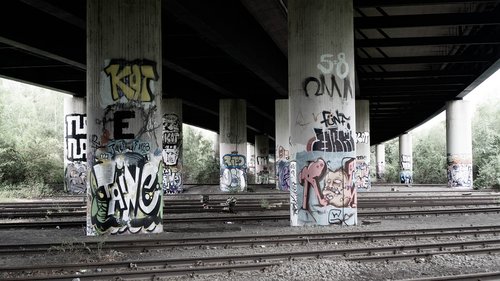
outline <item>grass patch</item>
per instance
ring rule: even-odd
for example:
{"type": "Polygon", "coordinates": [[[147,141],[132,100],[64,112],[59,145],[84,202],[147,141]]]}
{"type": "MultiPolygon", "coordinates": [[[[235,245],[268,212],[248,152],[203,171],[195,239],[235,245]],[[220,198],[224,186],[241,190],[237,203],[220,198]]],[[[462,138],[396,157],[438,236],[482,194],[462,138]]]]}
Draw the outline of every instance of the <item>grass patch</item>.
{"type": "Polygon", "coordinates": [[[4,199],[17,198],[33,199],[38,198],[54,196],[57,192],[51,187],[47,184],[40,182],[33,181],[31,182],[26,182],[13,184],[7,183],[0,183],[0,200],[4,199]]]}

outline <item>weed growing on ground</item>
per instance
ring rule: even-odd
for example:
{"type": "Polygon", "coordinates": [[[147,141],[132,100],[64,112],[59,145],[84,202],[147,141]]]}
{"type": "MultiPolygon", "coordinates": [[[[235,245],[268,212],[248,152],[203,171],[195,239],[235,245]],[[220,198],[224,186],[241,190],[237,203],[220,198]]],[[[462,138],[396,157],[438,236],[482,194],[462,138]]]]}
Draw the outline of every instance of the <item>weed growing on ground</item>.
{"type": "Polygon", "coordinates": [[[56,192],[47,184],[37,181],[28,181],[24,182],[15,184],[5,183],[0,183],[0,199],[11,198],[25,198],[29,199],[47,197],[53,196],[56,192]]]}
{"type": "Polygon", "coordinates": [[[261,209],[262,208],[268,209],[270,206],[270,204],[268,200],[266,199],[261,199],[260,202],[261,209]]]}
{"type": "Polygon", "coordinates": [[[124,256],[124,254],[115,250],[111,249],[107,250],[105,247],[107,237],[103,237],[101,240],[91,243],[82,241],[74,240],[63,241],[60,245],[55,246],[51,246],[47,251],[52,254],[61,254],[67,256],[71,256],[71,259],[75,259],[79,262],[115,261],[119,259],[124,256]]]}

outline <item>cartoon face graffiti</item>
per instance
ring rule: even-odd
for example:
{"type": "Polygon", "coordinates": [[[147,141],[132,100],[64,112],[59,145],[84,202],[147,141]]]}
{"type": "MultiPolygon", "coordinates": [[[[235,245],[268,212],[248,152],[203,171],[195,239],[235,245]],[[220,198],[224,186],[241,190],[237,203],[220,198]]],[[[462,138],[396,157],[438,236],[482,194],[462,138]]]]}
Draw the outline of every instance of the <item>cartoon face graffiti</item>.
{"type": "Polygon", "coordinates": [[[355,189],[347,184],[349,181],[349,176],[340,169],[338,169],[334,171],[329,170],[325,177],[323,193],[324,197],[328,200],[328,204],[337,207],[356,207],[357,202],[355,189]]]}
{"type": "Polygon", "coordinates": [[[166,165],[176,165],[178,160],[178,156],[179,152],[178,149],[172,148],[165,148],[167,149],[163,149],[162,154],[166,165]]]}

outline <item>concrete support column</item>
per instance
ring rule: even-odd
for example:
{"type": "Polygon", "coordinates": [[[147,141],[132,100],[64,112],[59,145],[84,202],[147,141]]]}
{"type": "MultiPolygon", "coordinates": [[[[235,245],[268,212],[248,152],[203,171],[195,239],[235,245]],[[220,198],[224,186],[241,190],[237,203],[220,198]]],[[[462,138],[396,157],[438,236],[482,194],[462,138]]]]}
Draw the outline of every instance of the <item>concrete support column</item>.
{"type": "Polygon", "coordinates": [[[326,0],[288,0],[289,43],[289,83],[291,160],[290,167],[291,225],[315,224],[320,225],[340,224],[353,225],[357,224],[357,195],[353,177],[356,169],[355,137],[356,129],[355,104],[353,12],[352,0],[340,0],[336,1],[326,0]]]}
{"type": "Polygon", "coordinates": [[[89,145],[87,159],[90,172],[87,181],[88,202],[87,211],[87,235],[106,234],[158,233],[163,231],[162,219],[163,215],[162,169],[162,130],[161,109],[162,87],[161,0],[87,0],[87,94],[88,140],[89,145]]]}
{"type": "Polygon", "coordinates": [[[256,165],[256,175],[257,175],[255,183],[258,184],[269,184],[270,171],[269,166],[269,141],[268,136],[264,135],[256,135],[255,138],[256,165]]]}
{"type": "Polygon", "coordinates": [[[380,144],[376,145],[376,173],[377,181],[385,181],[385,144],[380,144]]]}
{"type": "Polygon", "coordinates": [[[214,146],[214,155],[215,159],[220,159],[220,136],[218,132],[215,137],[214,146]]]}
{"type": "Polygon", "coordinates": [[[289,168],[290,155],[289,152],[290,148],[289,143],[290,132],[289,111],[289,99],[281,99],[275,101],[276,139],[276,157],[275,155],[276,163],[275,169],[276,171],[276,189],[284,191],[288,191],[290,186],[289,175],[290,177],[289,168]]]}
{"type": "Polygon", "coordinates": [[[246,145],[247,141],[246,126],[246,101],[241,99],[222,99],[219,104],[219,122],[220,144],[220,165],[221,169],[220,180],[220,190],[226,192],[238,192],[245,191],[247,186],[247,164],[246,153],[247,149],[246,145]]]}
{"type": "Polygon", "coordinates": [[[87,171],[87,119],[85,99],[71,96],[64,96],[64,166],[64,191],[73,194],[82,194],[86,193],[87,171]]]}
{"type": "Polygon", "coordinates": [[[399,143],[400,165],[400,183],[409,184],[413,183],[413,174],[412,151],[412,137],[410,133],[406,133],[399,136],[399,143]]]}
{"type": "Polygon", "coordinates": [[[183,193],[182,152],[183,139],[182,124],[182,100],[172,98],[170,99],[163,99],[162,104],[162,118],[163,124],[162,147],[162,157],[164,165],[163,176],[163,193],[168,194],[183,193]]]}
{"type": "Polygon", "coordinates": [[[247,142],[247,182],[256,182],[256,170],[255,149],[255,145],[251,143],[247,142]]]}
{"type": "Polygon", "coordinates": [[[446,114],[447,152],[447,159],[448,167],[447,171],[448,183],[448,187],[471,189],[473,188],[472,161],[472,139],[470,105],[468,101],[461,100],[447,102],[446,114]]]}
{"type": "Polygon", "coordinates": [[[356,174],[355,185],[358,191],[366,191],[371,188],[370,165],[370,117],[369,100],[356,100],[356,139],[356,174]]]}

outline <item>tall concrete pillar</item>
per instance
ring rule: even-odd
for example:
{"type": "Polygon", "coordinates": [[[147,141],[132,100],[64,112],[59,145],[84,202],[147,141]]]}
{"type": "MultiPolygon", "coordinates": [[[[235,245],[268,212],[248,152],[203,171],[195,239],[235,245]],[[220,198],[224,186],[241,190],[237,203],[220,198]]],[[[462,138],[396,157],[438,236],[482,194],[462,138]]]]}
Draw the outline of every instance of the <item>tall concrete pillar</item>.
{"type": "Polygon", "coordinates": [[[288,0],[289,43],[289,84],[291,161],[290,168],[291,225],[315,224],[320,225],[340,224],[353,225],[357,224],[357,195],[354,183],[354,175],[356,167],[355,137],[356,129],[355,105],[353,11],[352,0],[340,0],[336,1],[326,0],[288,0]]]}
{"type": "Polygon", "coordinates": [[[87,119],[85,99],[67,95],[64,99],[64,169],[65,167],[64,176],[64,191],[73,194],[82,194],[86,193],[87,171],[87,119]]]}
{"type": "Polygon", "coordinates": [[[376,176],[378,181],[385,181],[385,144],[380,144],[376,145],[376,176]]]}
{"type": "Polygon", "coordinates": [[[399,144],[400,166],[400,183],[409,184],[413,183],[413,179],[412,146],[412,137],[410,133],[406,133],[399,136],[399,144]]]}
{"type": "Polygon", "coordinates": [[[163,193],[168,194],[183,193],[182,152],[183,139],[182,132],[182,99],[169,98],[171,99],[163,99],[162,104],[162,118],[163,124],[162,147],[162,157],[164,166],[162,183],[163,185],[163,193]]]}
{"type": "Polygon", "coordinates": [[[290,177],[289,168],[290,154],[289,149],[290,151],[289,139],[290,135],[289,112],[289,99],[280,99],[275,101],[275,110],[276,130],[276,157],[275,155],[276,163],[275,169],[276,171],[276,189],[284,191],[288,191],[290,186],[289,175],[290,177]]]}
{"type": "Polygon", "coordinates": [[[257,175],[255,183],[258,184],[269,184],[270,171],[269,164],[269,139],[267,135],[256,135],[255,138],[256,165],[256,175],[257,175]]]}
{"type": "Polygon", "coordinates": [[[448,167],[447,171],[448,183],[448,187],[472,189],[473,187],[472,164],[472,143],[471,122],[470,105],[468,101],[460,100],[446,102],[446,112],[447,154],[447,159],[448,167]]]}
{"type": "Polygon", "coordinates": [[[161,112],[162,86],[161,4],[161,0],[87,0],[87,94],[88,140],[89,145],[87,159],[90,172],[87,181],[88,202],[87,215],[87,235],[106,234],[156,233],[163,231],[162,219],[163,209],[162,174],[162,127],[161,112]]]}
{"type": "Polygon", "coordinates": [[[358,191],[366,191],[371,188],[370,165],[370,117],[369,100],[356,100],[356,148],[356,170],[355,185],[358,191]]]}
{"type": "Polygon", "coordinates": [[[247,141],[247,182],[256,182],[256,169],[255,150],[255,145],[247,141]]]}
{"type": "Polygon", "coordinates": [[[219,133],[216,133],[214,144],[213,148],[214,154],[215,159],[220,159],[220,137],[219,133]]]}
{"type": "Polygon", "coordinates": [[[220,145],[220,166],[221,170],[220,179],[220,190],[226,192],[238,192],[245,191],[247,186],[247,172],[246,145],[247,141],[246,126],[246,101],[241,99],[221,99],[219,105],[219,123],[220,145]]]}

